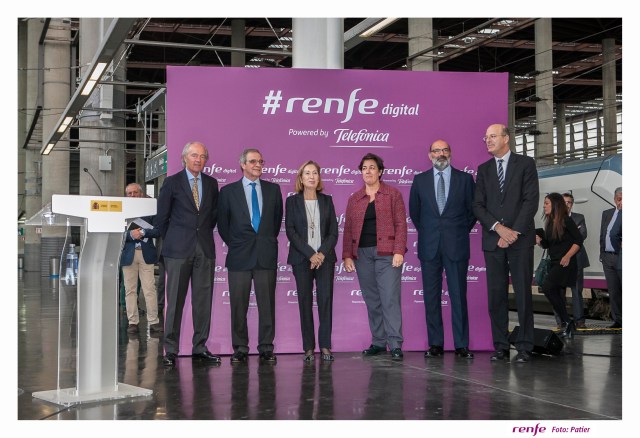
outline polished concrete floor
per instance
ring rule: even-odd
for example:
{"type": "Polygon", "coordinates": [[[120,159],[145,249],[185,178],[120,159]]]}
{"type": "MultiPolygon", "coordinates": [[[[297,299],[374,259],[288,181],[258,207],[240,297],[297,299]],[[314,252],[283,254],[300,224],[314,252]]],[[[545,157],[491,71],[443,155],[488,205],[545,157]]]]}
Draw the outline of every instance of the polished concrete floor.
{"type": "MultiPolygon", "coordinates": [[[[175,369],[165,370],[161,363],[161,338],[150,336],[146,329],[133,336],[126,334],[126,323],[121,324],[119,339],[119,382],[153,390],[151,396],[64,407],[32,398],[32,392],[56,389],[57,325],[57,293],[47,278],[25,273],[18,279],[18,420],[131,419],[170,419],[174,420],[245,419],[437,420],[533,420],[570,420],[576,422],[587,420],[618,420],[622,418],[622,336],[617,334],[579,335],[567,342],[565,350],[558,356],[535,355],[529,364],[493,363],[489,361],[490,352],[476,352],[474,360],[462,360],[449,353],[442,358],[425,359],[422,352],[406,352],[403,362],[392,361],[387,354],[365,359],[359,352],[335,354],[335,362],[303,363],[301,355],[280,354],[276,365],[260,364],[257,356],[250,356],[248,363],[232,367],[227,356],[220,367],[208,367],[192,361],[190,357],[180,357],[175,369]]],[[[536,327],[552,328],[552,319],[547,315],[536,315],[536,327]]],[[[140,326],[146,328],[146,320],[142,317],[140,326]]]]}

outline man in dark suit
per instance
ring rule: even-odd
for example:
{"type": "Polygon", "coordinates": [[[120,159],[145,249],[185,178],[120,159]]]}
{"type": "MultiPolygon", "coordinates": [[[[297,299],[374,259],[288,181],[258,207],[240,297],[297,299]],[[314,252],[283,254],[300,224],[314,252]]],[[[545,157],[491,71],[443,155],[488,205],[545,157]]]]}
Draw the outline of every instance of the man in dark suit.
{"type": "Polygon", "coordinates": [[[213,230],[217,222],[218,186],[216,179],[201,172],[209,156],[206,146],[199,142],[190,142],[185,145],[182,154],[182,164],[186,169],[166,178],[159,194],[157,214],[155,220],[155,225],[160,231],[163,238],[162,253],[167,274],[165,308],[166,308],[164,345],[165,350],[164,365],[170,367],[174,366],[179,351],[180,333],[183,309],[189,284],[191,281],[191,299],[194,334],[192,340],[192,358],[210,364],[220,364],[220,357],[209,352],[206,345],[210,329],[213,281],[215,266],[215,247],[213,239],[213,230]]]}
{"type": "MultiPolygon", "coordinates": [[[[154,265],[157,261],[157,252],[152,239],[160,234],[158,230],[152,227],[153,217],[145,217],[140,220],[135,219],[126,232],[125,241],[120,260],[120,264],[122,268],[125,291],[125,302],[128,321],[127,333],[138,334],[139,315],[138,306],[138,296],[137,291],[139,278],[145,302],[148,326],[151,333],[157,333],[163,330],[158,317],[158,307],[154,274],[154,265]]],[[[144,194],[141,186],[134,182],[125,188],[126,197],[132,197],[143,198],[144,194]]]]}
{"type": "Polygon", "coordinates": [[[622,328],[622,283],[621,266],[618,270],[618,263],[621,256],[619,252],[621,248],[622,198],[622,187],[618,187],[615,191],[614,196],[615,207],[602,212],[602,217],[600,235],[600,260],[602,264],[609,295],[611,310],[611,314],[614,322],[609,328],[622,328]]]}
{"type": "MultiPolygon", "coordinates": [[[[577,277],[576,284],[571,287],[572,295],[572,309],[573,319],[577,328],[585,328],[585,321],[583,297],[582,296],[584,280],[584,269],[590,266],[590,262],[584,244],[576,255],[577,269],[577,277]]],[[[583,214],[573,212],[574,196],[569,192],[563,194],[564,199],[570,216],[576,225],[584,240],[587,238],[588,233],[585,219],[583,214]]],[[[560,317],[556,314],[556,320],[559,326],[561,325],[560,317]]]]}
{"type": "Polygon", "coordinates": [[[472,208],[475,184],[472,176],[451,166],[451,147],[444,140],[437,140],[430,147],[430,158],[433,164],[433,168],[415,177],[411,188],[409,205],[410,215],[418,233],[418,256],[421,263],[429,347],[424,357],[438,357],[443,355],[444,336],[441,305],[443,267],[446,272],[448,291],[451,307],[451,314],[455,352],[456,356],[469,359],[473,358],[473,353],[469,351],[469,331],[467,301],[467,276],[470,253],[469,233],[476,221],[472,208]]]}
{"type": "Polygon", "coordinates": [[[252,280],[254,287],[259,320],[258,347],[261,361],[275,363],[277,358],[273,353],[273,341],[275,333],[275,294],[278,248],[277,237],[280,231],[283,214],[283,205],[280,187],[276,184],[261,179],[264,161],[258,149],[245,149],[240,158],[240,165],[243,171],[243,179],[223,187],[220,194],[220,219],[217,230],[228,247],[226,262],[230,295],[233,355],[231,359],[232,363],[246,362],[249,349],[247,317],[252,280]]]}
{"type": "Polygon", "coordinates": [[[534,217],[538,209],[539,195],[539,185],[535,163],[532,158],[512,153],[509,147],[509,129],[500,123],[489,126],[483,139],[492,158],[478,167],[476,186],[473,204],[473,212],[483,226],[482,245],[485,257],[490,319],[495,352],[491,357],[492,361],[509,360],[509,306],[508,295],[510,274],[516,302],[520,329],[515,343],[518,353],[514,360],[520,363],[529,362],[534,343],[534,327],[531,286],[533,274],[533,248],[535,244],[534,217]]]}

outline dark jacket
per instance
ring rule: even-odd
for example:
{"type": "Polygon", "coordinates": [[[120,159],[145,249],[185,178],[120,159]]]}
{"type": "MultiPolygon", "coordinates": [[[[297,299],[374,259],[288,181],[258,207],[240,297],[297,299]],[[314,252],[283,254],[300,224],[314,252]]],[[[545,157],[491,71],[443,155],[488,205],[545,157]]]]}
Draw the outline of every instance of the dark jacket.
{"type": "MultiPolygon", "coordinates": [[[[132,264],[134,257],[136,243],[140,243],[142,251],[143,258],[146,264],[155,264],[158,260],[157,250],[153,242],[153,238],[159,237],[160,231],[156,228],[144,228],[146,241],[142,240],[135,240],[131,237],[129,229],[125,233],[125,241],[120,260],[120,266],[128,266],[132,264]]],[[[143,217],[142,219],[151,225],[153,223],[154,217],[143,217]]]]}

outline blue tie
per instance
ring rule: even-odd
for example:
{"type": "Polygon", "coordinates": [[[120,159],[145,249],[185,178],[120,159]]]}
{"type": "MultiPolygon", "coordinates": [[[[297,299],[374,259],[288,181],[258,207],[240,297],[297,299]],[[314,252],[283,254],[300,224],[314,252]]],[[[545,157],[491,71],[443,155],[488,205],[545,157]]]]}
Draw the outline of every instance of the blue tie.
{"type": "Polygon", "coordinates": [[[251,198],[252,202],[252,226],[257,234],[259,228],[260,222],[260,212],[258,198],[256,188],[256,182],[249,183],[252,187],[252,194],[251,198]]]}
{"type": "Polygon", "coordinates": [[[502,164],[504,160],[499,158],[498,163],[498,175],[500,191],[502,193],[504,190],[504,172],[502,164]]]}
{"type": "Polygon", "coordinates": [[[445,186],[444,178],[443,177],[442,172],[438,172],[439,178],[437,190],[437,197],[436,199],[438,207],[440,213],[441,215],[443,211],[446,203],[445,186]]]}

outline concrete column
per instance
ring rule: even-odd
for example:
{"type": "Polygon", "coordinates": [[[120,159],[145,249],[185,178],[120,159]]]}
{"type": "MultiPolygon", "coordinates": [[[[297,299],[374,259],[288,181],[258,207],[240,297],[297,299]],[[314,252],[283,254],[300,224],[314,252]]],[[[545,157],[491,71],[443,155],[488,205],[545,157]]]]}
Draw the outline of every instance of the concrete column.
{"type": "Polygon", "coordinates": [[[342,18],[293,18],[292,30],[294,35],[293,44],[293,68],[316,68],[339,69],[344,68],[344,26],[342,18]]]}
{"type": "Polygon", "coordinates": [[[566,143],[566,121],[565,104],[559,102],[556,106],[556,134],[557,154],[568,158],[567,152],[566,143]]]}
{"type": "MultiPolygon", "coordinates": [[[[553,84],[552,41],[552,18],[538,18],[535,23],[535,68],[539,73],[536,77],[536,96],[542,99],[536,105],[536,129],[542,133],[536,137],[536,146],[535,157],[549,155],[554,153],[553,146],[553,84]]],[[[553,159],[549,158],[536,160],[538,165],[553,163],[553,159]]]]}
{"type": "MultiPolygon", "coordinates": [[[[105,196],[120,196],[124,193],[126,164],[124,151],[125,135],[124,130],[92,129],[79,129],[79,138],[93,140],[80,143],[80,195],[98,195],[101,189],[105,196]],[[111,170],[100,170],[99,161],[101,156],[111,156],[111,170]],[[86,167],[96,180],[98,184],[87,174],[82,170],[86,167]]],[[[103,85],[96,87],[85,105],[85,109],[79,119],[79,126],[125,127],[125,113],[121,111],[101,111],[101,109],[125,109],[125,94],[123,86],[103,85]]],[[[85,73],[97,50],[104,34],[111,22],[112,18],[80,18],[80,57],[81,73],[85,73]]],[[[121,49],[114,57],[114,61],[108,68],[116,81],[125,81],[125,63],[121,49]]]]}
{"type": "MultiPolygon", "coordinates": [[[[231,46],[235,48],[246,48],[245,29],[245,20],[241,19],[233,19],[231,23],[232,34],[231,39],[231,46]]],[[[236,52],[231,52],[231,67],[244,67],[246,63],[245,54],[236,52]]]]}
{"type": "MultiPolygon", "coordinates": [[[[616,76],[615,53],[615,39],[608,38],[602,40],[603,56],[602,76],[603,78],[603,107],[604,129],[604,147],[612,147],[618,140],[617,136],[616,97],[616,76]]],[[[605,152],[606,155],[611,155],[616,153],[614,149],[605,152]]]]}
{"type": "MultiPolygon", "coordinates": [[[[432,18],[408,18],[408,34],[409,38],[408,49],[408,55],[410,56],[418,52],[433,46],[435,41],[432,18]]],[[[434,71],[433,51],[424,55],[411,59],[411,65],[408,66],[411,71],[434,71]]]]}
{"type": "MultiPolygon", "coordinates": [[[[32,18],[28,20],[27,51],[27,81],[25,106],[27,115],[27,126],[30,126],[35,113],[36,106],[42,102],[38,98],[41,87],[41,47],[38,42],[43,28],[43,19],[32,18]]],[[[28,149],[25,154],[25,168],[24,172],[25,188],[25,215],[28,220],[42,208],[41,195],[41,156],[38,149],[28,149]]],[[[24,253],[24,271],[40,271],[40,255],[41,235],[37,233],[35,226],[29,226],[25,228],[24,253]]]]}
{"type": "MultiPolygon", "coordinates": [[[[26,152],[23,148],[27,132],[27,95],[27,45],[28,25],[26,21],[20,20],[18,22],[18,100],[17,104],[18,124],[17,148],[18,168],[17,193],[17,214],[25,210],[25,164],[26,152]]],[[[18,255],[24,255],[24,236],[18,237],[18,255]]]]}

